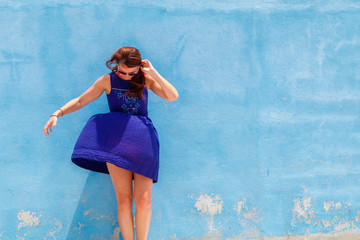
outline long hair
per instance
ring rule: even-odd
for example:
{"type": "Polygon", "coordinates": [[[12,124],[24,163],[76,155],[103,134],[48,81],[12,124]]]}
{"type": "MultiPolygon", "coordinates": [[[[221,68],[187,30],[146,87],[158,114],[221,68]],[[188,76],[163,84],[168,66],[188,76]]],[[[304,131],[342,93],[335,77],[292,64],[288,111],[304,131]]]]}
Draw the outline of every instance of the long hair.
{"type": "MultiPolygon", "coordinates": [[[[131,68],[140,66],[142,62],[141,54],[140,54],[139,50],[133,47],[126,47],[122,47],[116,50],[112,57],[106,62],[106,66],[115,73],[119,64],[122,63],[126,65],[127,67],[131,68]]],[[[135,95],[144,99],[146,98],[142,94],[145,87],[145,76],[140,67],[138,73],[129,80],[130,84],[130,89],[126,93],[131,98],[135,93],[135,95]]]]}

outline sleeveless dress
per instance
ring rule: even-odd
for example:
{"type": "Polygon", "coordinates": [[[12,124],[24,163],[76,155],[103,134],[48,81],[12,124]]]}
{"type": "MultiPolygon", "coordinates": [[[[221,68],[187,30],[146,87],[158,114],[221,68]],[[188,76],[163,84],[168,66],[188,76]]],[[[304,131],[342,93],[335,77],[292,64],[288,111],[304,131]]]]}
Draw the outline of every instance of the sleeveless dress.
{"type": "Polygon", "coordinates": [[[151,120],[148,116],[147,106],[148,100],[148,92],[146,86],[143,91],[144,100],[134,94],[131,98],[125,93],[130,87],[129,81],[121,79],[116,73],[110,72],[111,85],[111,92],[107,96],[110,113],[95,114],[88,120],[76,142],[71,158],[73,163],[83,168],[94,171],[109,174],[106,164],[107,161],[119,167],[152,179],[154,184],[158,181],[159,160],[159,141],[158,134],[151,120]]]}

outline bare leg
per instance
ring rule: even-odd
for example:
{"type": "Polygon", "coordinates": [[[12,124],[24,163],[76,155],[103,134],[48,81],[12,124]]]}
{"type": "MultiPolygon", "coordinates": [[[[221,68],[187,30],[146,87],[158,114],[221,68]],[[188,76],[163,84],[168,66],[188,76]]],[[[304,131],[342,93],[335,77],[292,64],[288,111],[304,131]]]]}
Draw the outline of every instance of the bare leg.
{"type": "Polygon", "coordinates": [[[132,172],[121,168],[107,162],[107,166],[113,183],[116,195],[117,203],[118,219],[120,230],[124,240],[134,240],[134,224],[132,210],[133,201],[132,184],[132,172]]]}
{"type": "Polygon", "coordinates": [[[148,235],[151,217],[151,202],[152,190],[153,180],[144,176],[134,173],[134,195],[136,207],[136,213],[135,217],[136,229],[137,240],[146,240],[148,235]]]}

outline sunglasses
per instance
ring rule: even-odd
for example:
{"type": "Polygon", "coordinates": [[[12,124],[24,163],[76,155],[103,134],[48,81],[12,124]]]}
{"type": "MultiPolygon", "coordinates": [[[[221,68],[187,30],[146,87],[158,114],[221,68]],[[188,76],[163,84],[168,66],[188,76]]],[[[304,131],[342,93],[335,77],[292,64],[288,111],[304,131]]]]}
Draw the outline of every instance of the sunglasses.
{"type": "Polygon", "coordinates": [[[136,76],[134,75],[138,74],[139,70],[139,67],[137,71],[137,72],[130,73],[126,73],[122,71],[119,70],[119,68],[117,69],[119,73],[126,76],[127,75],[132,76],[136,76]]]}

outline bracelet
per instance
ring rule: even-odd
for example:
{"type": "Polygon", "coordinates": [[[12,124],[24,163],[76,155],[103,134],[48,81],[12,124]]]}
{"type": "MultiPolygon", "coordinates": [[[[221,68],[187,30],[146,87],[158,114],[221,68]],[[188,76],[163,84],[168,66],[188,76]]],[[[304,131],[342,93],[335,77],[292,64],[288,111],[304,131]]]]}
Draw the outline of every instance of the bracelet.
{"type": "Polygon", "coordinates": [[[62,117],[64,115],[63,111],[60,107],[59,110],[61,110],[62,114],[62,117]]]}
{"type": "Polygon", "coordinates": [[[51,117],[54,116],[58,117],[58,116],[53,114],[54,115],[49,116],[51,117]]]}

